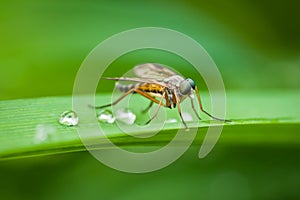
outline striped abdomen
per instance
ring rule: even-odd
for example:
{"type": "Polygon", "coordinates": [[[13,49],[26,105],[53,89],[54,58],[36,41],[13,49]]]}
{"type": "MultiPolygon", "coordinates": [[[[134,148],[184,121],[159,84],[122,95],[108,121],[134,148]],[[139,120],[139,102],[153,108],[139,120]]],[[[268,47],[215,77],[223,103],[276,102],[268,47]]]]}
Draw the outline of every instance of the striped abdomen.
{"type": "Polygon", "coordinates": [[[121,84],[118,82],[116,82],[115,86],[118,90],[122,92],[126,92],[136,87],[138,87],[139,84],[140,84],[142,83],[131,84],[121,84]]]}
{"type": "Polygon", "coordinates": [[[160,85],[151,83],[146,83],[128,84],[124,85],[119,83],[120,82],[116,82],[116,87],[119,91],[124,92],[126,92],[134,88],[141,90],[144,92],[149,93],[154,96],[161,95],[163,94],[164,89],[165,88],[160,85]]]}

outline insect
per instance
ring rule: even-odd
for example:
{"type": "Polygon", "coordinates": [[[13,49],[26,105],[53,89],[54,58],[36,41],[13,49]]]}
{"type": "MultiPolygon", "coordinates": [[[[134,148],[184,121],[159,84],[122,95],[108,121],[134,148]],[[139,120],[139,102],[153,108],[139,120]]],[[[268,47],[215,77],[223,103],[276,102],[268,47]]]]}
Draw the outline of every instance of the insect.
{"type": "Polygon", "coordinates": [[[135,66],[133,70],[137,77],[127,77],[105,78],[111,80],[117,80],[115,87],[124,94],[117,99],[113,102],[109,104],[94,107],[95,109],[99,109],[115,105],[119,102],[125,97],[130,94],[135,93],[139,94],[150,100],[150,104],[143,112],[148,111],[154,103],[159,104],[154,114],[146,123],[147,124],[149,123],[156,117],[161,106],[166,107],[172,109],[177,107],[181,120],[187,130],[188,130],[188,127],[182,116],[180,104],[183,101],[187,98],[190,99],[192,108],[196,115],[199,120],[201,119],[195,108],[194,103],[194,94],[195,92],[201,111],[213,119],[223,121],[228,121],[230,120],[221,119],[213,116],[204,110],[201,101],[198,89],[194,81],[190,78],[184,78],[168,68],[160,64],[152,63],[147,63],[135,66]],[[120,81],[128,81],[135,82],[132,84],[121,84],[120,81]]]}

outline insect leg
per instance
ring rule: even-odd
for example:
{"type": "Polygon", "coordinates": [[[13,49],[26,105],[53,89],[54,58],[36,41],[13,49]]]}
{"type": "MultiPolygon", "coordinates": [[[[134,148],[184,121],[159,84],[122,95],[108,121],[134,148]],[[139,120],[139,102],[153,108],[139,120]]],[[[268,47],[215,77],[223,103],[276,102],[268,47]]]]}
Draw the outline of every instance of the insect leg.
{"type": "Polygon", "coordinates": [[[175,90],[174,93],[175,95],[174,96],[177,106],[179,114],[183,124],[184,124],[184,125],[186,129],[186,131],[189,131],[189,129],[186,123],[183,118],[181,110],[180,102],[178,100],[177,95],[175,90]]]}
{"type": "Polygon", "coordinates": [[[226,122],[230,122],[232,121],[224,119],[218,118],[213,116],[203,109],[203,108],[200,97],[199,92],[197,87],[195,87],[195,90],[199,104],[200,108],[201,111],[205,113],[205,114],[209,116],[213,119],[226,122]]]}
{"type": "Polygon", "coordinates": [[[128,95],[134,92],[135,90],[135,88],[129,90],[121,96],[112,103],[100,106],[89,106],[96,109],[106,108],[105,107],[113,106],[115,105],[128,95]]]}
{"type": "Polygon", "coordinates": [[[142,113],[146,113],[152,106],[154,102],[152,101],[150,101],[150,103],[146,109],[142,110],[142,113]]]}
{"type": "MultiPolygon", "coordinates": [[[[155,98],[151,96],[145,92],[139,89],[135,89],[135,91],[133,91],[147,98],[155,103],[160,104],[160,101],[155,98]]],[[[162,101],[161,106],[167,107],[166,106],[162,101]]]]}
{"type": "Polygon", "coordinates": [[[190,96],[191,104],[192,108],[195,114],[200,121],[201,119],[195,108],[194,103],[194,99],[191,97],[190,96]]]}
{"type": "Polygon", "coordinates": [[[186,131],[189,131],[189,128],[188,128],[186,123],[183,118],[181,111],[180,105],[178,102],[177,106],[179,114],[181,118],[182,122],[184,125],[186,129],[186,131]]]}
{"type": "MultiPolygon", "coordinates": [[[[129,90],[125,93],[112,103],[100,106],[95,106],[89,105],[89,107],[97,109],[105,108],[106,107],[113,106],[115,105],[128,95],[134,92],[138,93],[147,98],[153,102],[159,104],[159,101],[153,97],[149,95],[141,90],[139,89],[133,88],[129,90]]],[[[166,105],[162,103],[161,105],[164,106],[166,105]]]]}
{"type": "Polygon", "coordinates": [[[157,115],[160,108],[162,104],[162,102],[165,94],[164,92],[161,98],[157,108],[154,114],[145,124],[146,125],[150,123],[157,115]]]}

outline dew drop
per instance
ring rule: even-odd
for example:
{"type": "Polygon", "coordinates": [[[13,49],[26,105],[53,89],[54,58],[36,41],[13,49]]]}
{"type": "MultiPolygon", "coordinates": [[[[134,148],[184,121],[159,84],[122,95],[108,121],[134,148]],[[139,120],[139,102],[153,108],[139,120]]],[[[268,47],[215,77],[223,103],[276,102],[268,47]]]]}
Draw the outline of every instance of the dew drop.
{"type": "Polygon", "coordinates": [[[103,110],[99,112],[98,115],[98,121],[105,123],[112,124],[114,123],[116,118],[115,118],[110,110],[103,110]]]}
{"type": "Polygon", "coordinates": [[[171,119],[167,119],[166,122],[167,123],[177,123],[177,119],[173,118],[169,118],[171,119]]]}
{"type": "Polygon", "coordinates": [[[116,118],[117,120],[129,125],[131,125],[135,122],[136,118],[136,116],[133,112],[128,109],[123,109],[125,108],[118,110],[116,113],[116,118]]]}
{"type": "Polygon", "coordinates": [[[67,111],[64,111],[59,117],[59,123],[66,126],[76,126],[78,124],[79,120],[79,119],[76,112],[75,112],[71,110],[67,111]]]}
{"type": "Polygon", "coordinates": [[[56,130],[54,126],[45,124],[38,124],[36,127],[36,129],[34,137],[34,143],[41,143],[49,139],[50,136],[54,133],[55,133],[56,130]]]}

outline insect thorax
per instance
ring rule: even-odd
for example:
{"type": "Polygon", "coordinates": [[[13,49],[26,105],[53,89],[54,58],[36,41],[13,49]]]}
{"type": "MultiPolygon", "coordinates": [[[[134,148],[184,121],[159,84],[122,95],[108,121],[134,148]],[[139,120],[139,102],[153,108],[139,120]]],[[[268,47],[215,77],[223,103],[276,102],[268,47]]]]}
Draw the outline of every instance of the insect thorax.
{"type": "Polygon", "coordinates": [[[184,78],[178,75],[175,75],[164,79],[163,82],[166,84],[169,89],[174,89],[179,87],[180,83],[180,82],[184,80],[184,78]]]}

